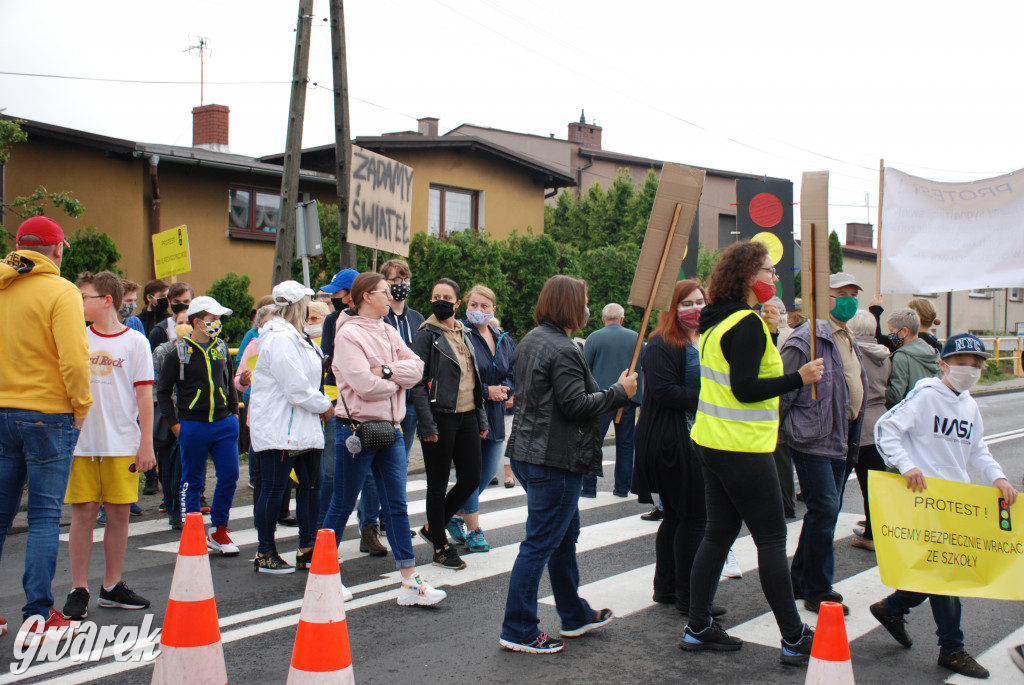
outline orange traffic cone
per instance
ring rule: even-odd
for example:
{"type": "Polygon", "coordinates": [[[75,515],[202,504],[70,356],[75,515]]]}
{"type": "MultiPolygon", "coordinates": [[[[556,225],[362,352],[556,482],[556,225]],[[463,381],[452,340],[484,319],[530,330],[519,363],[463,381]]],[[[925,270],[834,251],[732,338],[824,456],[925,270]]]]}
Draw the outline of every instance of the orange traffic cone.
{"type": "Polygon", "coordinates": [[[318,533],[306,587],[287,681],[288,685],[354,684],[354,677],[334,530],[321,528],[318,533]]]}
{"type": "Polygon", "coordinates": [[[228,683],[216,607],[202,513],[187,513],[182,534],[161,635],[160,654],[156,661],[151,683],[155,685],[204,684],[228,683]]]}
{"type": "Polygon", "coordinates": [[[821,602],[818,614],[818,619],[805,681],[805,685],[851,685],[855,682],[848,640],[845,628],[843,609],[841,604],[834,602],[821,602]]]}

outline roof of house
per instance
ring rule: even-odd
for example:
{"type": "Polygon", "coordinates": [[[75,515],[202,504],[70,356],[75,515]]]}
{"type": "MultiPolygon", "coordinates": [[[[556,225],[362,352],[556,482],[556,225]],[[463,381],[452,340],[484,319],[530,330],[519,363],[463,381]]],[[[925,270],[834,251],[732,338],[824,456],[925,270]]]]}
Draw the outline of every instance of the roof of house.
{"type": "MultiPolygon", "coordinates": [[[[213,151],[202,148],[144,143],[111,137],[41,122],[2,115],[4,119],[17,121],[22,129],[30,136],[86,146],[104,151],[111,157],[127,159],[156,155],[161,163],[177,163],[209,168],[241,171],[280,177],[283,171],[281,164],[268,163],[258,158],[226,152],[213,151]]],[[[335,175],[304,169],[300,173],[300,178],[305,181],[335,184],[335,175]]]]}

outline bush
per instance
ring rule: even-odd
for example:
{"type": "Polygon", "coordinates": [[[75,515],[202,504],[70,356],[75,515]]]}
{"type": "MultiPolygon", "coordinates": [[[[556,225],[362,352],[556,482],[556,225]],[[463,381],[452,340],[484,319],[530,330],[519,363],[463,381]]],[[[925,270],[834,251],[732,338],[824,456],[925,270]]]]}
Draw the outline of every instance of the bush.
{"type": "Polygon", "coordinates": [[[251,282],[249,276],[245,275],[240,276],[233,272],[228,272],[220,279],[216,280],[205,293],[214,298],[223,306],[232,309],[233,313],[229,316],[222,318],[222,330],[221,337],[229,342],[240,342],[245,333],[251,326],[251,320],[250,313],[253,307],[254,299],[248,291],[251,282]]]}
{"type": "Polygon", "coordinates": [[[122,257],[114,240],[104,233],[96,231],[93,227],[89,226],[76,232],[69,242],[72,247],[65,249],[60,270],[61,276],[74,283],[79,274],[87,271],[94,273],[104,270],[108,270],[119,276],[123,276],[123,271],[117,267],[117,263],[122,257]]]}

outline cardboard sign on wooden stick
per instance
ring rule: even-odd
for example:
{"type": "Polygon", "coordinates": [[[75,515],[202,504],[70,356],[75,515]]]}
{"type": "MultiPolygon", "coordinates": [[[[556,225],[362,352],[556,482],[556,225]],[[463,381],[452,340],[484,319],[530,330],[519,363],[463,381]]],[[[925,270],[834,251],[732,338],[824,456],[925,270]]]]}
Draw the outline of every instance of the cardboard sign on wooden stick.
{"type": "MultiPolygon", "coordinates": [[[[685,253],[691,227],[694,222],[706,171],[675,164],[664,164],[656,195],[628,300],[629,304],[646,308],[628,370],[631,374],[636,368],[651,315],[656,310],[668,309],[685,253]]],[[[617,425],[622,414],[621,408],[614,417],[617,425]]]]}
{"type": "MultiPolygon", "coordinates": [[[[828,171],[804,172],[801,185],[801,270],[802,312],[809,320],[810,359],[817,359],[816,338],[816,322],[818,318],[827,318],[830,309],[829,290],[829,278],[830,272],[828,230],[828,171]]],[[[811,387],[812,399],[817,400],[816,383],[811,387]]]]}
{"type": "Polygon", "coordinates": [[[694,222],[705,177],[705,171],[678,164],[665,164],[662,170],[656,195],[628,300],[631,305],[662,310],[669,308],[677,277],[681,267],[691,228],[694,222]],[[674,234],[670,244],[667,239],[678,203],[681,207],[674,234]],[[659,266],[662,271],[659,279],[659,266]]]}

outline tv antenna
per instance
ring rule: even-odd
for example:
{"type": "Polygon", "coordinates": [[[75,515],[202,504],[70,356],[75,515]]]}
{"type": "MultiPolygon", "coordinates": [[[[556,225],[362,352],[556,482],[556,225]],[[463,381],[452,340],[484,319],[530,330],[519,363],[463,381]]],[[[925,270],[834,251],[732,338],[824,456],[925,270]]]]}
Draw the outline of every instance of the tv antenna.
{"type": "Polygon", "coordinates": [[[213,54],[209,46],[209,39],[199,36],[194,39],[191,36],[189,41],[194,40],[197,44],[190,46],[184,51],[190,53],[198,51],[200,59],[200,79],[201,91],[200,106],[204,105],[204,58],[207,53],[213,54]]]}

